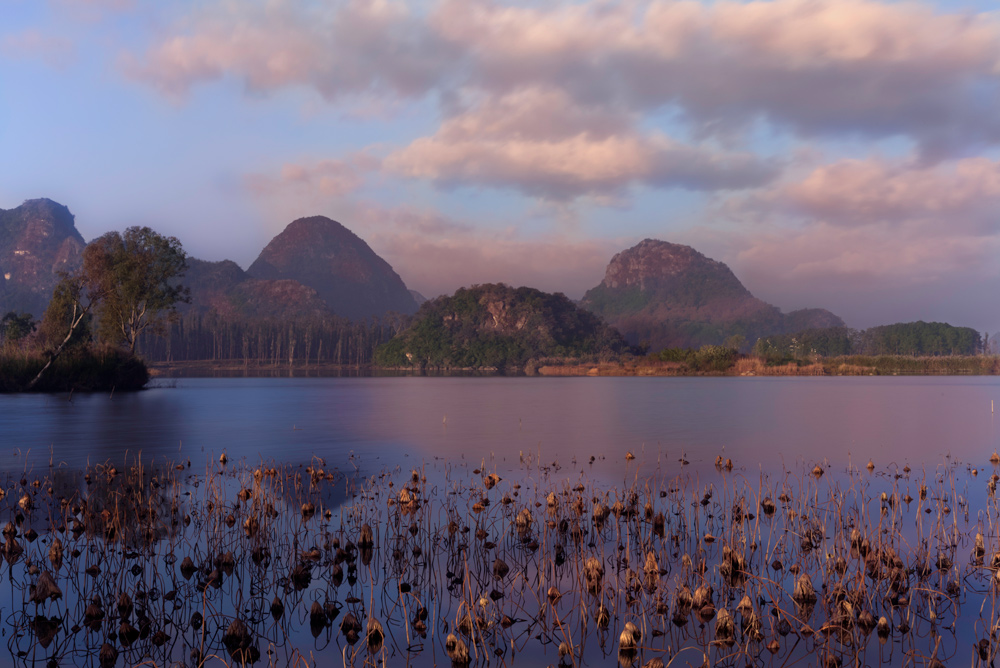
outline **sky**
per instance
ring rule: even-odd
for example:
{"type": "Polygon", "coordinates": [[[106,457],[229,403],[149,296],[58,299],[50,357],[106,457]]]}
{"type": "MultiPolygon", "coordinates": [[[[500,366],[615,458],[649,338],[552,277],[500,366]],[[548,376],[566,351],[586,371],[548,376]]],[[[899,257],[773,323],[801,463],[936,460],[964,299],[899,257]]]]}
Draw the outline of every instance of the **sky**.
{"type": "Polygon", "coordinates": [[[392,265],[409,287],[431,297],[470,284],[501,281],[579,297],[600,282],[611,256],[648,237],[685,244],[726,263],[755,295],[786,310],[805,307],[830,308],[854,328],[912,320],[944,321],[992,332],[1000,329],[1000,3],[991,1],[770,0],[700,2],[692,0],[213,0],[161,2],[142,0],[0,0],[0,208],[14,208],[27,198],[47,197],[69,206],[85,239],[138,224],[178,237],[192,257],[250,264],[270,238],[299,216],[326,215],[349,227],[392,265]]]}

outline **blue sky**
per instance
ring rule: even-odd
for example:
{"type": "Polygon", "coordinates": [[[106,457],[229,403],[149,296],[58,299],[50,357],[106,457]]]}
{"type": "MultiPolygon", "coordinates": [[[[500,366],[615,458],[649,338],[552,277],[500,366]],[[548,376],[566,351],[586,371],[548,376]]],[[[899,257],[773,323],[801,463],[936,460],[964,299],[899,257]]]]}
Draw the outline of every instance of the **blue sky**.
{"type": "Polygon", "coordinates": [[[493,0],[291,2],[284,0],[155,3],[138,0],[0,0],[0,209],[43,195],[69,205],[85,238],[140,223],[179,237],[193,256],[249,264],[267,241],[297,216],[323,214],[343,222],[390,262],[410,287],[432,296],[472,283],[495,281],[532,285],[577,297],[600,281],[610,256],[648,236],[687,244],[729,264],[754,294],[784,308],[827,307],[855,326],[924,318],[997,331],[1000,179],[1000,22],[990,2],[899,3],[864,0],[781,0],[709,3],[644,0],[515,3],[493,0]]]}

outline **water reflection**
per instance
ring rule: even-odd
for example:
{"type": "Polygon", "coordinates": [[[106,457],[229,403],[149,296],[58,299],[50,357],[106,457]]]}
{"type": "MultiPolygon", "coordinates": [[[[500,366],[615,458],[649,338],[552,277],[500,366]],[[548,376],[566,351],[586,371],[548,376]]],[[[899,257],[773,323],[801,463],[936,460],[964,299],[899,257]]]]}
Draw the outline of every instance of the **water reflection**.
{"type": "Polygon", "coordinates": [[[998,440],[989,402],[1000,394],[993,378],[427,378],[177,379],[176,385],[135,394],[54,396],[0,395],[0,469],[13,470],[48,464],[49,456],[76,468],[90,461],[124,461],[125,452],[142,452],[144,458],[188,458],[201,463],[224,450],[238,457],[307,461],[314,453],[342,463],[351,452],[363,452],[378,463],[403,464],[411,460],[493,460],[502,468],[514,467],[523,453],[576,470],[591,457],[611,456],[598,472],[613,479],[624,473],[620,455],[630,449],[646,462],[689,460],[694,471],[707,471],[720,450],[742,461],[770,465],[820,458],[843,464],[873,455],[912,463],[939,462],[946,453],[965,460],[993,450],[998,440]]]}

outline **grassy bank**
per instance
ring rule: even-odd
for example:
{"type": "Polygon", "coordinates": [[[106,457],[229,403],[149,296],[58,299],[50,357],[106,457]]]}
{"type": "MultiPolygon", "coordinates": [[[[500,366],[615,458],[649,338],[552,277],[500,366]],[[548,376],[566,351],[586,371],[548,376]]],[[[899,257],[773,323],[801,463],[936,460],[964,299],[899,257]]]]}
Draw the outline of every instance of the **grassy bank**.
{"type": "MultiPolygon", "coordinates": [[[[141,359],[113,347],[87,346],[64,354],[55,360],[41,380],[31,391],[50,392],[128,391],[141,389],[149,379],[149,372],[141,359]]],[[[39,351],[0,349],[0,392],[6,393],[27,391],[29,384],[47,362],[45,354],[39,351]]]]}
{"type": "MultiPolygon", "coordinates": [[[[602,362],[550,358],[508,370],[506,375],[581,376],[842,376],[901,375],[1000,375],[1000,356],[843,356],[805,360],[770,360],[755,356],[733,356],[728,358],[721,356],[695,358],[691,361],[665,361],[648,357],[602,362]]],[[[241,360],[163,362],[150,364],[150,375],[162,377],[332,377],[367,375],[505,375],[494,368],[438,368],[421,370],[413,367],[381,367],[373,365],[345,365],[297,361],[291,364],[258,363],[241,360]]]]}
{"type": "Polygon", "coordinates": [[[539,367],[538,374],[546,376],[853,376],[894,375],[1000,375],[1000,356],[936,356],[932,357],[890,356],[867,356],[853,355],[807,360],[784,360],[772,361],[756,356],[735,357],[729,362],[708,367],[697,362],[642,359],[622,363],[584,364],[550,364],[539,367]]]}

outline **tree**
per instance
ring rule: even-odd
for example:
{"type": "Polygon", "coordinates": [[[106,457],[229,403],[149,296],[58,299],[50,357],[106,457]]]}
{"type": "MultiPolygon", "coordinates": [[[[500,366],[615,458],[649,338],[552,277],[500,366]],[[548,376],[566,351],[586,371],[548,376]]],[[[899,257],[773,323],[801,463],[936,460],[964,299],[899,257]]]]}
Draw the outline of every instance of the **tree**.
{"type": "Polygon", "coordinates": [[[50,319],[62,322],[66,333],[59,344],[49,353],[47,362],[29,384],[28,389],[35,387],[46,371],[68,346],[80,337],[81,327],[89,327],[89,315],[92,311],[98,314],[99,331],[110,341],[125,344],[133,355],[137,337],[148,328],[159,329],[175,312],[175,303],[189,300],[189,291],[176,282],[187,267],[185,254],[179,241],[173,237],[164,237],[146,227],[131,227],[122,234],[111,232],[94,241],[83,250],[83,266],[78,273],[65,275],[54,291],[53,300],[56,304],[50,319]]]}
{"type": "Polygon", "coordinates": [[[65,342],[66,347],[78,345],[90,341],[91,337],[89,308],[85,310],[83,306],[83,283],[80,277],[64,274],[55,288],[51,299],[42,319],[39,331],[42,342],[46,349],[53,350],[65,342]]]}
{"type": "Polygon", "coordinates": [[[6,314],[0,321],[0,331],[6,343],[11,344],[19,342],[35,331],[36,326],[34,321],[32,315],[24,312],[18,313],[11,311],[6,314]]]}
{"type": "MultiPolygon", "coordinates": [[[[47,361],[28,385],[26,389],[31,390],[37,385],[47,370],[79,334],[81,326],[89,326],[89,312],[100,300],[102,296],[98,285],[91,285],[88,290],[84,274],[63,274],[61,281],[54,290],[53,301],[63,302],[66,309],[65,317],[66,333],[60,342],[48,355],[47,361]]],[[[51,319],[59,318],[57,311],[60,307],[54,309],[50,306],[45,317],[51,319]],[[52,311],[51,317],[48,311],[52,311]]],[[[58,333],[53,333],[53,337],[58,337],[58,333]]]]}
{"type": "Polygon", "coordinates": [[[146,227],[130,227],[122,234],[115,232],[107,233],[87,246],[83,253],[82,276],[91,293],[101,295],[96,307],[98,319],[98,334],[103,339],[126,346],[130,353],[134,353],[137,338],[146,330],[161,331],[166,323],[176,314],[176,303],[189,301],[189,290],[178,283],[187,267],[186,255],[179,241],[174,237],[165,237],[146,227]]]}

